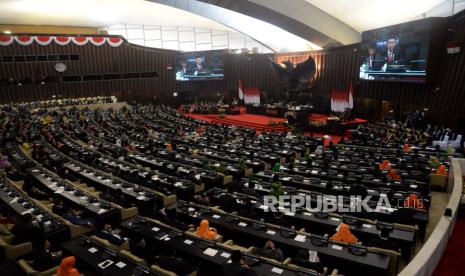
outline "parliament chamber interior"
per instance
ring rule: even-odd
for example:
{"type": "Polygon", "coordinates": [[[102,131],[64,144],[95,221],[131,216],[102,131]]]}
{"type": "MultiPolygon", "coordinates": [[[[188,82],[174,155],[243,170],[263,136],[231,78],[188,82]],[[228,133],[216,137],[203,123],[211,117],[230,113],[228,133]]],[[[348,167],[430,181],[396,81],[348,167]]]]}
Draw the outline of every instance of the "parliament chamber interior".
{"type": "Polygon", "coordinates": [[[0,0],[0,274],[7,276],[149,276],[156,275],[221,276],[302,276],[351,275],[452,276],[465,275],[465,194],[464,189],[465,163],[465,0],[406,0],[402,1],[318,0],[88,0],[0,0]]]}

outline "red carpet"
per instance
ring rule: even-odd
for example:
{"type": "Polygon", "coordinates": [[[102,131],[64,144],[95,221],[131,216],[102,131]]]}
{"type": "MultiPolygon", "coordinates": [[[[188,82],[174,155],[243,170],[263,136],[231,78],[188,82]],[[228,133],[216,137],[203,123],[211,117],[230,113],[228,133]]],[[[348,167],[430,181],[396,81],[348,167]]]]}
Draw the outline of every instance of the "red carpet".
{"type": "Polygon", "coordinates": [[[449,241],[446,249],[440,261],[433,274],[433,276],[442,276],[461,275],[465,275],[465,270],[463,266],[465,258],[463,254],[464,254],[465,250],[465,215],[459,215],[453,233],[449,241]]]}
{"type": "Polygon", "coordinates": [[[222,118],[218,115],[212,115],[190,114],[185,114],[188,116],[195,119],[206,121],[212,123],[225,124],[230,125],[234,125],[257,129],[259,131],[287,131],[288,129],[287,125],[269,125],[269,122],[285,122],[288,120],[284,118],[277,118],[260,115],[251,114],[231,115],[227,115],[222,118]]]}
{"type": "MultiPolygon", "coordinates": [[[[248,114],[241,112],[241,115],[227,115],[223,118],[220,118],[220,115],[187,114],[186,115],[192,118],[199,120],[205,121],[211,123],[216,123],[241,126],[251,128],[255,128],[258,134],[263,131],[288,131],[288,127],[284,125],[268,125],[269,121],[276,122],[284,122],[287,120],[284,118],[279,118],[266,116],[262,115],[248,114]]],[[[338,143],[342,136],[336,135],[328,135],[332,138],[329,140],[325,140],[325,146],[328,146],[330,141],[334,143],[338,143]]],[[[326,135],[325,133],[315,133],[305,132],[304,135],[312,135],[316,137],[322,137],[326,135]]],[[[315,114],[315,118],[320,118],[326,120],[328,116],[324,115],[315,114]]]]}

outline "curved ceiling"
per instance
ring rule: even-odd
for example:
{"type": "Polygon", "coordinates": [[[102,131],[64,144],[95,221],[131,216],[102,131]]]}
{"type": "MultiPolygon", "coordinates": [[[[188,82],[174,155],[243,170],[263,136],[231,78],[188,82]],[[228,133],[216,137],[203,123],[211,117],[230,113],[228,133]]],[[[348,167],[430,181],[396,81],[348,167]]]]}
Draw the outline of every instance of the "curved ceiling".
{"type": "Polygon", "coordinates": [[[304,0],[327,13],[344,22],[352,27],[359,32],[410,21],[438,6],[445,2],[452,2],[448,0],[363,0],[304,0]]]}
{"type": "Polygon", "coordinates": [[[362,31],[374,28],[400,23],[418,18],[424,14],[430,14],[448,16],[448,3],[462,3],[464,0],[332,0],[39,0],[0,0],[0,24],[58,25],[65,26],[100,27],[121,23],[130,24],[176,26],[184,26],[242,32],[276,52],[305,51],[359,42],[362,31]],[[443,14],[430,13],[440,7],[445,7],[443,14]]]}

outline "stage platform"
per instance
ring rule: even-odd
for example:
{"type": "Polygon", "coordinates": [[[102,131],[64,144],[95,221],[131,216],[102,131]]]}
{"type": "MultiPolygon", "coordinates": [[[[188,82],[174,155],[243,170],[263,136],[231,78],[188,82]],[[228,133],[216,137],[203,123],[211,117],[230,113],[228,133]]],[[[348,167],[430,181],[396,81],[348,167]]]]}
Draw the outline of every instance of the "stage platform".
{"type": "MultiPolygon", "coordinates": [[[[287,125],[282,123],[287,123],[287,118],[270,117],[270,116],[250,114],[244,113],[242,109],[240,115],[226,115],[221,118],[221,116],[216,114],[211,115],[195,114],[184,114],[192,118],[213,123],[230,125],[234,125],[251,128],[255,128],[259,131],[288,131],[289,129],[287,125]]],[[[359,118],[355,118],[352,120],[338,123],[345,129],[349,128],[361,123],[366,123],[367,121],[359,118]]],[[[314,122],[327,123],[329,116],[321,114],[312,114],[309,118],[309,122],[314,122]]],[[[325,132],[324,129],[316,130],[312,132],[325,132]]]]}
{"type": "MultiPolygon", "coordinates": [[[[264,131],[270,131],[287,132],[289,129],[287,125],[269,125],[269,122],[286,122],[288,119],[265,116],[261,115],[241,113],[240,115],[227,115],[222,118],[218,115],[210,114],[212,115],[196,114],[185,114],[185,115],[195,119],[212,123],[231,125],[257,129],[257,133],[264,131]]],[[[319,137],[328,137],[324,141],[325,146],[328,146],[329,142],[338,143],[342,137],[348,137],[348,133],[338,134],[319,130],[315,130],[309,131],[304,131],[304,135],[319,137]]],[[[320,114],[314,114],[309,119],[309,120],[327,121],[328,116],[320,114]]],[[[349,125],[356,122],[359,123],[368,122],[365,120],[357,119],[352,122],[347,122],[349,125]]]]}

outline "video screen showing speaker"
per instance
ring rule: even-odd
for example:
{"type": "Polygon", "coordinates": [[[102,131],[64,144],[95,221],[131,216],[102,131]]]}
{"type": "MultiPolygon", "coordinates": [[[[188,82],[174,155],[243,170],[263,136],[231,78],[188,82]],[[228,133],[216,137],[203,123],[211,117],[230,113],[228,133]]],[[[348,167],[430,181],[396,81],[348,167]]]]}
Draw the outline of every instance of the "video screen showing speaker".
{"type": "Polygon", "coordinates": [[[405,81],[412,82],[425,82],[427,73],[428,58],[431,24],[431,20],[424,19],[367,31],[362,33],[360,73],[360,79],[366,80],[405,81]]]}
{"type": "Polygon", "coordinates": [[[175,63],[176,81],[195,81],[218,80],[223,80],[224,78],[223,55],[223,51],[220,50],[218,51],[190,52],[181,53],[175,57],[175,63]]]}

